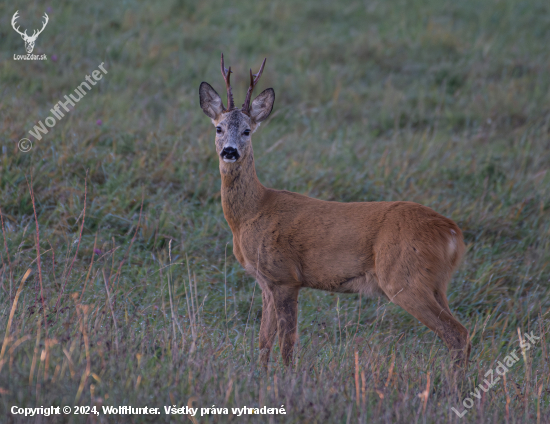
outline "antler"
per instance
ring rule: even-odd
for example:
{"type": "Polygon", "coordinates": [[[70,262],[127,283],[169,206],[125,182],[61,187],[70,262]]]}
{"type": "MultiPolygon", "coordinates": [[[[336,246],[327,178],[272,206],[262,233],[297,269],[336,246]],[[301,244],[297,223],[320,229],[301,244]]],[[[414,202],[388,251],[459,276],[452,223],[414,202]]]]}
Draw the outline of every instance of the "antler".
{"type": "Polygon", "coordinates": [[[230,66],[229,69],[228,69],[224,67],[224,57],[222,52],[221,57],[221,70],[226,84],[227,94],[227,102],[228,104],[227,109],[223,109],[228,111],[234,108],[234,103],[231,86],[230,85],[230,74],[232,73],[231,68],[230,66]]]}
{"type": "Polygon", "coordinates": [[[22,36],[28,37],[27,36],[26,31],[23,33],[19,31],[19,25],[16,29],[16,21],[18,18],[18,11],[16,11],[13,16],[12,19],[11,23],[13,28],[16,32],[22,36]]]}
{"type": "Polygon", "coordinates": [[[19,25],[16,29],[16,21],[18,18],[18,11],[16,11],[12,18],[12,21],[11,21],[13,29],[19,34],[27,39],[33,40],[37,38],[40,33],[44,30],[46,26],[49,21],[49,17],[45,12],[43,17],[45,20],[43,24],[43,27],[39,30],[34,30],[32,36],[28,36],[26,32],[26,30],[22,33],[19,29],[19,25]]]}
{"type": "Polygon", "coordinates": [[[34,30],[31,38],[35,38],[44,30],[46,26],[49,21],[49,18],[47,14],[45,12],[43,17],[45,20],[41,29],[36,32],[38,30],[34,30]]]}
{"type": "Polygon", "coordinates": [[[266,62],[266,58],[264,58],[264,60],[257,74],[252,74],[252,70],[250,68],[250,85],[247,92],[246,96],[245,101],[242,106],[242,112],[248,114],[249,114],[250,106],[250,101],[253,90],[255,86],[259,80],[262,74],[266,62]]]}

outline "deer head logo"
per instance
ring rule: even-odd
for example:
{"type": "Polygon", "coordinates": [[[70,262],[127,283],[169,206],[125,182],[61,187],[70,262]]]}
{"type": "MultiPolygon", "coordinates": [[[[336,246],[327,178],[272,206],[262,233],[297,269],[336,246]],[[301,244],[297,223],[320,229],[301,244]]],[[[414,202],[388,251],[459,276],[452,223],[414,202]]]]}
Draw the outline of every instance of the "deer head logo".
{"type": "Polygon", "coordinates": [[[38,30],[33,30],[32,36],[27,35],[26,30],[24,32],[20,32],[19,27],[16,27],[16,21],[18,17],[18,11],[16,11],[12,18],[12,21],[11,21],[13,29],[22,37],[25,42],[25,46],[27,53],[32,53],[35,45],[35,42],[38,36],[45,28],[49,20],[48,16],[45,12],[43,17],[44,19],[43,25],[41,29],[37,31],[38,30]]]}

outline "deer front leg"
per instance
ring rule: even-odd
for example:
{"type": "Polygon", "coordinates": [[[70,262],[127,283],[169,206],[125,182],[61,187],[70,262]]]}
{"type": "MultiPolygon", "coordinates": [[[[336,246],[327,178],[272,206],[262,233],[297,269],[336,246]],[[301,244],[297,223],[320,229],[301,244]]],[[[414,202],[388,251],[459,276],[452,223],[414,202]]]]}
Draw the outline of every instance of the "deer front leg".
{"type": "Polygon", "coordinates": [[[272,291],[277,317],[279,344],[284,364],[288,366],[292,359],[293,350],[296,339],[298,303],[299,288],[293,287],[287,287],[275,286],[272,291]]]}
{"type": "Polygon", "coordinates": [[[271,350],[277,333],[277,317],[275,305],[272,293],[266,288],[262,290],[262,301],[263,301],[261,322],[259,339],[260,359],[262,365],[267,368],[271,350]]]}

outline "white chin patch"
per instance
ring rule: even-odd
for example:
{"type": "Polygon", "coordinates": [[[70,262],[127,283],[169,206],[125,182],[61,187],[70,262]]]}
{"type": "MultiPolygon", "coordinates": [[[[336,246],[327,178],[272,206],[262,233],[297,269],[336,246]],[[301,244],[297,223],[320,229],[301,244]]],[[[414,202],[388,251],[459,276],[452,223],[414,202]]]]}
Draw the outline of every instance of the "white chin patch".
{"type": "Polygon", "coordinates": [[[229,159],[223,158],[223,161],[227,163],[232,163],[236,162],[236,159],[229,159]]]}

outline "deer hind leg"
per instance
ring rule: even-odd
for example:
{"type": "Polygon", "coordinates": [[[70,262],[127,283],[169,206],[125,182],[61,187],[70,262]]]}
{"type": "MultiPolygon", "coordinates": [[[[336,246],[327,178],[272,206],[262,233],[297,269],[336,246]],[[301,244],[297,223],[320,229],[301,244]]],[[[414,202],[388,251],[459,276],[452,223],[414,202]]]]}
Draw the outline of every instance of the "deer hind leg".
{"type": "Polygon", "coordinates": [[[262,298],[263,304],[259,338],[260,360],[263,366],[267,367],[271,351],[277,332],[277,315],[272,292],[267,288],[262,289],[262,298]]]}
{"type": "Polygon", "coordinates": [[[377,272],[381,288],[392,302],[400,306],[437,334],[447,346],[457,365],[467,364],[471,348],[467,329],[451,314],[445,294],[446,281],[449,277],[450,272],[443,272],[431,273],[420,265],[416,258],[403,256],[399,262],[381,260],[377,267],[377,272]]]}
{"type": "Polygon", "coordinates": [[[293,287],[287,287],[275,286],[272,291],[277,317],[279,344],[284,364],[288,366],[291,362],[297,334],[297,326],[298,300],[299,288],[293,287]]]}
{"type": "Polygon", "coordinates": [[[467,364],[470,352],[470,347],[468,333],[466,329],[451,313],[449,309],[438,303],[434,294],[426,291],[417,291],[414,287],[405,288],[401,293],[393,294],[388,293],[388,297],[396,304],[400,306],[412,315],[437,334],[447,346],[457,365],[467,364]]]}
{"type": "MultiPolygon", "coordinates": [[[[461,340],[457,350],[455,349],[456,353],[455,357],[457,366],[463,364],[467,367],[471,349],[471,343],[469,337],[469,333],[467,330],[451,313],[445,293],[441,293],[438,291],[434,291],[434,297],[436,301],[441,307],[443,310],[442,316],[444,314],[454,320],[454,323],[452,327],[455,332],[450,334],[451,340],[461,340]]],[[[450,343],[446,341],[447,347],[450,343]]],[[[448,348],[452,351],[451,347],[448,348]]]]}

